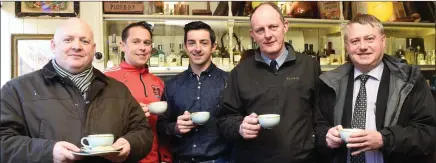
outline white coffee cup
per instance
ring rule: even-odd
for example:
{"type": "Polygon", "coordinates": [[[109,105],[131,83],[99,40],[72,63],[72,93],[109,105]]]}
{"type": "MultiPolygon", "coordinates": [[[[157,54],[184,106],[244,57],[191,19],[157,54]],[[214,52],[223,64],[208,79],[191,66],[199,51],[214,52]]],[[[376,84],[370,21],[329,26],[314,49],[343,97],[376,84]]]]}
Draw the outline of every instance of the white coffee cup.
{"type": "Polygon", "coordinates": [[[150,113],[157,115],[163,114],[167,109],[167,105],[168,105],[166,101],[160,101],[158,102],[149,103],[151,104],[147,105],[147,109],[148,108],[150,113]]]}
{"type": "Polygon", "coordinates": [[[349,136],[353,133],[356,133],[362,131],[362,129],[357,129],[345,128],[347,129],[343,129],[339,130],[340,135],[342,140],[347,143],[348,141],[349,136]]]}
{"type": "Polygon", "coordinates": [[[280,115],[278,114],[263,114],[258,116],[259,123],[263,128],[267,129],[271,129],[277,125],[279,124],[280,120],[280,115]]]}
{"type": "Polygon", "coordinates": [[[103,147],[110,146],[113,144],[114,140],[114,135],[112,134],[97,134],[93,135],[88,135],[87,137],[83,137],[81,140],[81,144],[86,148],[90,148],[103,147]],[[84,140],[87,140],[88,144],[86,144],[85,145],[84,140]]]}
{"type": "Polygon", "coordinates": [[[203,112],[197,112],[191,113],[191,119],[195,124],[199,125],[203,125],[207,122],[210,117],[210,113],[205,111],[203,112]]]}

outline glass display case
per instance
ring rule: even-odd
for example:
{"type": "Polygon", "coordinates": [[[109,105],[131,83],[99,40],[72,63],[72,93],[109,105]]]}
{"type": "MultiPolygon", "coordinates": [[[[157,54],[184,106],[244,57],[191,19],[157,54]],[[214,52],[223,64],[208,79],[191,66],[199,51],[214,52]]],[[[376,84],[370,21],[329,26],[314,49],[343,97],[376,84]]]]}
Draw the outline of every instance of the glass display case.
{"type": "MultiPolygon", "coordinates": [[[[154,47],[159,54],[154,56],[152,61],[158,63],[151,63],[150,71],[159,76],[175,75],[187,69],[186,63],[186,55],[183,50],[184,25],[192,21],[203,21],[209,24],[215,32],[218,48],[213,54],[212,60],[222,69],[229,72],[239,61],[240,57],[244,50],[254,48],[257,46],[252,40],[249,33],[250,27],[249,16],[232,16],[231,7],[232,2],[229,2],[229,8],[228,16],[181,15],[168,15],[144,14],[140,15],[124,14],[103,14],[103,24],[104,42],[105,68],[119,64],[122,55],[119,49],[114,47],[113,38],[117,42],[121,41],[121,31],[128,23],[139,21],[146,21],[154,26],[153,37],[154,47]],[[157,47],[161,47],[160,51],[157,47]]],[[[303,52],[306,54],[314,55],[319,61],[323,71],[331,70],[347,61],[343,38],[344,34],[342,29],[349,20],[344,20],[342,15],[337,19],[292,18],[288,17],[284,18],[289,22],[289,30],[285,37],[285,41],[291,43],[296,51],[303,52]],[[306,44],[314,50],[305,50],[305,44],[306,44]]],[[[382,24],[384,25],[386,36],[386,43],[385,54],[394,55],[401,48],[406,55],[408,53],[407,48],[412,47],[414,50],[419,44],[420,48],[420,55],[425,56],[415,63],[424,71],[435,71],[434,57],[435,41],[435,23],[399,22],[387,22],[382,24]],[[411,44],[406,43],[408,38],[413,40],[411,44]]],[[[342,14],[342,3],[340,3],[340,9],[342,14]]],[[[205,2],[195,2],[198,3],[207,3],[205,2]]],[[[416,50],[413,55],[415,56],[416,50]]]]}

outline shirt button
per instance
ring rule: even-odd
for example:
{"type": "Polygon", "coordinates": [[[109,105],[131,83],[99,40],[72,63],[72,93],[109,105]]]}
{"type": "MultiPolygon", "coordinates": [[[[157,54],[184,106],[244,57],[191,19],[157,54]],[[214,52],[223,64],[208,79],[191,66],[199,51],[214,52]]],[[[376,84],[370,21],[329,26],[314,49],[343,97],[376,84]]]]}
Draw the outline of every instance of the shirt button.
{"type": "Polygon", "coordinates": [[[197,83],[200,85],[201,85],[201,82],[197,83]]]}
{"type": "Polygon", "coordinates": [[[217,109],[219,106],[220,105],[217,105],[217,109]]]}
{"type": "Polygon", "coordinates": [[[193,161],[196,159],[192,158],[193,161]]]}
{"type": "Polygon", "coordinates": [[[211,77],[210,73],[208,76],[211,77]]]}
{"type": "Polygon", "coordinates": [[[87,104],[89,104],[89,101],[84,102],[87,104]]]}
{"type": "Polygon", "coordinates": [[[195,143],[193,146],[194,147],[196,147],[195,143]]]}
{"type": "Polygon", "coordinates": [[[198,129],[195,129],[195,131],[198,131],[198,129]]]}
{"type": "Polygon", "coordinates": [[[200,97],[197,97],[197,99],[200,99],[200,97]]]}
{"type": "Polygon", "coordinates": [[[78,105],[79,104],[75,104],[76,108],[78,105]]]}
{"type": "Polygon", "coordinates": [[[200,89],[200,86],[198,86],[198,89],[200,89]]]}

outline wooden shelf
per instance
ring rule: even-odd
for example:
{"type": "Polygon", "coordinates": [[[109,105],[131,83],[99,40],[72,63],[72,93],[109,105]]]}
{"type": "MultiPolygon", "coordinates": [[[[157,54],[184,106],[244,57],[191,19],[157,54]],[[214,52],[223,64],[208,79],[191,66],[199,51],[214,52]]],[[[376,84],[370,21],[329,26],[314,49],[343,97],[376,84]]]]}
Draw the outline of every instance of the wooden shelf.
{"type": "Polygon", "coordinates": [[[133,21],[154,20],[158,21],[173,20],[196,20],[219,21],[230,20],[228,19],[232,17],[226,16],[211,16],[191,15],[135,15],[127,14],[129,15],[115,14],[103,14],[103,20],[106,21],[133,21]]]}
{"type": "MultiPolygon", "coordinates": [[[[150,72],[158,76],[176,75],[188,69],[185,67],[177,66],[179,67],[150,67],[150,72]]],[[[434,71],[436,70],[434,65],[418,65],[419,68],[420,66],[421,71],[434,71]]],[[[338,65],[321,65],[321,70],[324,71],[330,71],[335,69],[340,66],[338,65]]],[[[231,72],[231,68],[218,67],[221,69],[227,72],[231,72]]]]}
{"type": "Polygon", "coordinates": [[[435,27],[435,23],[425,23],[409,22],[386,22],[382,23],[384,27],[405,27],[409,28],[413,27],[428,28],[433,28],[435,27]]]}
{"type": "Polygon", "coordinates": [[[423,36],[434,35],[435,33],[435,23],[424,23],[406,22],[385,22],[383,24],[385,32],[386,32],[390,31],[404,34],[407,36],[423,36]]]}
{"type": "MultiPolygon", "coordinates": [[[[245,27],[250,25],[249,21],[249,17],[239,16],[214,16],[192,15],[143,15],[121,14],[103,14],[103,21],[106,21],[110,24],[124,24],[129,23],[133,21],[141,21],[145,20],[156,23],[170,24],[176,21],[181,21],[175,24],[184,24],[190,21],[199,20],[208,22],[221,24],[221,26],[227,26],[228,23],[237,27],[245,27]]],[[[322,28],[327,29],[327,34],[336,34],[341,32],[341,27],[349,21],[347,20],[340,20],[318,19],[287,18],[284,19],[288,21],[291,28],[322,28]]],[[[404,22],[384,22],[383,24],[385,31],[391,31],[408,33],[412,35],[422,36],[435,35],[435,23],[426,23],[404,22]]]]}
{"type": "MultiPolygon", "coordinates": [[[[156,75],[157,76],[177,75],[178,74],[188,69],[187,68],[187,67],[178,66],[176,67],[151,67],[149,68],[150,72],[156,75]]],[[[231,70],[230,66],[229,68],[228,66],[227,68],[219,66],[218,68],[219,68],[227,72],[230,72],[231,70]]]]}
{"type": "Polygon", "coordinates": [[[436,66],[434,65],[418,65],[418,66],[421,70],[422,71],[435,71],[436,70],[436,66]]]}

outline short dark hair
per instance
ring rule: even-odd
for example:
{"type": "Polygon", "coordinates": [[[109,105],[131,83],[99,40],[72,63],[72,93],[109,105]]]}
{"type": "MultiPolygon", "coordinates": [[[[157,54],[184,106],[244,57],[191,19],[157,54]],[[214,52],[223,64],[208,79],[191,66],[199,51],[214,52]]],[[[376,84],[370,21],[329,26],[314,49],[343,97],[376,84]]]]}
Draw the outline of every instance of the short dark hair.
{"type": "Polygon", "coordinates": [[[194,21],[189,23],[184,26],[184,42],[186,45],[187,37],[187,33],[192,30],[205,30],[209,32],[211,43],[214,44],[216,39],[216,38],[215,34],[211,27],[207,24],[201,21],[194,21]]]}
{"type": "Polygon", "coordinates": [[[249,18],[250,22],[252,18],[252,16],[257,10],[259,8],[264,5],[266,5],[270,6],[276,11],[277,11],[278,14],[279,12],[280,18],[282,21],[283,22],[285,21],[284,16],[280,9],[274,2],[271,2],[267,1],[269,2],[264,2],[257,6],[255,8],[249,18]]]}
{"type": "Polygon", "coordinates": [[[153,29],[152,25],[148,23],[145,21],[142,21],[138,22],[132,23],[125,27],[122,31],[122,35],[121,35],[123,43],[124,42],[126,42],[127,38],[129,35],[129,29],[135,27],[142,27],[147,30],[150,34],[151,38],[153,37],[153,32],[152,34],[153,29]]]}

